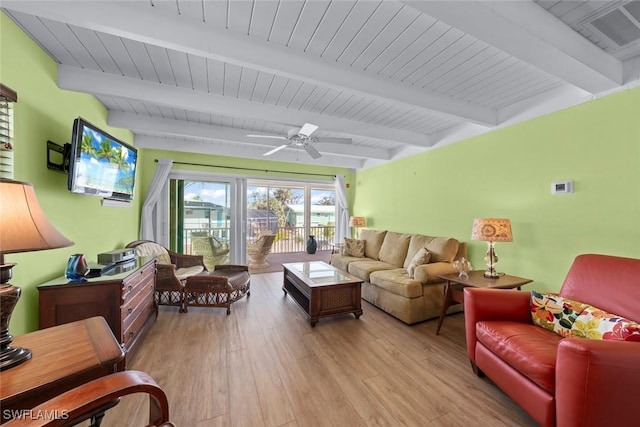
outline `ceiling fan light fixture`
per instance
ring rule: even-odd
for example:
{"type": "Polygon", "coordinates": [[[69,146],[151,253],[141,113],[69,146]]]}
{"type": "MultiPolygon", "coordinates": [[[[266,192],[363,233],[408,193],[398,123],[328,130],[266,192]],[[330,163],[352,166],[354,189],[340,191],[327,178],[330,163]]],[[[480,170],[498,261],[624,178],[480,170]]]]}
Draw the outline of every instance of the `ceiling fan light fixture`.
{"type": "Polygon", "coordinates": [[[301,136],[307,137],[307,138],[318,129],[318,126],[309,123],[305,123],[298,132],[298,135],[301,136]]]}

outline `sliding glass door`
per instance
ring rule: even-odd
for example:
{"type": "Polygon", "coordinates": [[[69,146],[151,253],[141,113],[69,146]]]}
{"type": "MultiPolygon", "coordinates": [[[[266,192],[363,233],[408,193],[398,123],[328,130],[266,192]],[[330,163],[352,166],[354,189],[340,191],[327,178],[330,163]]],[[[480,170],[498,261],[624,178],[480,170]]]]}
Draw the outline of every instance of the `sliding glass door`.
{"type": "Polygon", "coordinates": [[[318,243],[318,250],[329,250],[334,242],[335,230],[335,192],[332,185],[299,182],[258,180],[249,180],[247,186],[247,231],[249,239],[255,239],[260,232],[268,231],[276,234],[276,239],[272,249],[273,253],[305,252],[306,242],[309,235],[314,235],[318,243]]]}
{"type": "Polygon", "coordinates": [[[247,242],[256,240],[261,232],[267,231],[277,235],[271,253],[305,252],[308,235],[314,235],[318,244],[316,250],[330,250],[335,238],[335,193],[333,184],[328,183],[258,179],[249,180],[245,178],[185,171],[174,171],[169,175],[168,192],[169,202],[160,214],[161,241],[166,243],[170,249],[179,253],[203,255],[209,270],[218,264],[239,264],[246,263],[247,242]]]}
{"type": "Polygon", "coordinates": [[[213,270],[214,266],[218,264],[228,264],[233,261],[242,259],[244,253],[242,249],[242,230],[238,229],[238,214],[242,209],[242,201],[238,207],[237,186],[237,181],[233,179],[225,180],[195,177],[188,179],[171,178],[169,182],[169,234],[170,248],[178,253],[202,255],[209,270],[213,270]]]}

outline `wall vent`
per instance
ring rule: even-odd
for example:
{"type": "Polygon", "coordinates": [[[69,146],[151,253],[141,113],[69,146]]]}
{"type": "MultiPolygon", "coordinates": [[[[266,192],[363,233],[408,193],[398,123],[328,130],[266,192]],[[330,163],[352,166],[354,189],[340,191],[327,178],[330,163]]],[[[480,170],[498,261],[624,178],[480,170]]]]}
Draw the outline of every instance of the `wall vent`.
{"type": "Polygon", "coordinates": [[[584,24],[585,28],[605,38],[615,46],[621,48],[630,44],[640,41],[640,1],[632,1],[620,7],[608,11],[584,24]]]}

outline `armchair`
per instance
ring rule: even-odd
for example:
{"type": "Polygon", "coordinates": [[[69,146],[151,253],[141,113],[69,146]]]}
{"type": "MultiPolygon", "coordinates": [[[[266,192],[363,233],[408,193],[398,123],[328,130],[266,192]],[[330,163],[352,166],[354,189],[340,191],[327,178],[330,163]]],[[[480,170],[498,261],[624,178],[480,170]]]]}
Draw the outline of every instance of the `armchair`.
{"type": "Polygon", "coordinates": [[[53,398],[30,410],[30,414],[59,414],[59,419],[43,416],[38,417],[13,419],[3,425],[7,427],[34,427],[47,426],[52,427],[74,425],[94,417],[98,425],[102,418],[103,412],[118,403],[119,398],[136,393],[145,393],[149,395],[149,426],[176,427],[169,420],[169,409],[167,397],[164,392],[150,376],[143,372],[135,371],[123,371],[97,379],[79,386],[53,398]]]}
{"type": "Polygon", "coordinates": [[[128,243],[126,248],[135,248],[138,256],[156,256],[157,260],[156,291],[156,300],[159,305],[167,305],[180,307],[180,312],[184,311],[183,296],[184,286],[187,278],[202,273],[206,268],[203,261],[203,257],[199,255],[190,255],[180,254],[169,250],[157,243],[151,241],[141,240],[128,243]]]}
{"type": "MultiPolygon", "coordinates": [[[[640,342],[578,338],[569,335],[565,337],[536,325],[532,321],[530,292],[474,288],[464,288],[467,353],[473,368],[478,375],[485,374],[542,426],[582,427],[610,425],[623,426],[637,425],[637,415],[633,409],[637,403],[635,397],[640,391],[640,342]]],[[[578,256],[571,267],[558,296],[593,306],[635,322],[640,322],[640,259],[588,254],[578,256]]]]}
{"type": "Polygon", "coordinates": [[[248,264],[250,268],[265,268],[269,266],[268,262],[266,261],[266,257],[270,252],[276,236],[275,234],[261,234],[258,239],[247,244],[247,254],[250,260],[248,264]]]}

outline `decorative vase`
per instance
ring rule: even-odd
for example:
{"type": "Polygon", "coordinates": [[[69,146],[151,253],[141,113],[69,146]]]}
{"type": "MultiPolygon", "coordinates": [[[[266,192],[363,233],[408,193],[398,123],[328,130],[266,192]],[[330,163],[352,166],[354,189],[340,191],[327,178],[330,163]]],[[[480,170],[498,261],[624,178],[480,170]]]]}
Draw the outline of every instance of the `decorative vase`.
{"type": "Polygon", "coordinates": [[[83,254],[74,254],[69,257],[65,274],[66,278],[72,281],[83,281],[85,280],[84,276],[88,273],[89,269],[85,258],[83,254]]]}
{"type": "Polygon", "coordinates": [[[309,254],[315,254],[315,253],[317,249],[317,242],[314,235],[309,235],[309,237],[306,243],[306,252],[309,254]]]}
{"type": "Polygon", "coordinates": [[[463,257],[458,260],[453,261],[453,266],[456,272],[458,272],[459,276],[460,277],[464,278],[468,278],[468,272],[472,270],[472,267],[469,261],[463,257]]]}

